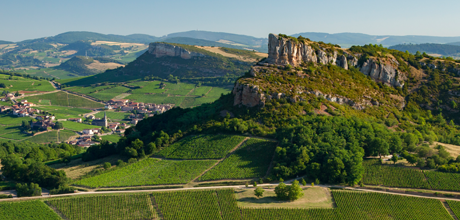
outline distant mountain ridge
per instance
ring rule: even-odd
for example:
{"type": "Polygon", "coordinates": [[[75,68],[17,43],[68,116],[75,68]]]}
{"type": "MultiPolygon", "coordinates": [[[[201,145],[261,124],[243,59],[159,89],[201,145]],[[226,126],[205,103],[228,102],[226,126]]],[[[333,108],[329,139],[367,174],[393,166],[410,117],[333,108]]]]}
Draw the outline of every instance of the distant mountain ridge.
{"type": "Polygon", "coordinates": [[[290,35],[294,37],[302,36],[310,39],[314,41],[322,41],[326,43],[338,44],[344,46],[358,45],[373,44],[381,44],[385,46],[391,46],[401,44],[406,44],[413,43],[411,44],[433,43],[444,44],[453,42],[460,41],[460,37],[448,37],[426,36],[409,35],[405,36],[379,35],[370,35],[358,33],[340,33],[334,34],[314,32],[305,32],[301,33],[290,35]]]}
{"type": "Polygon", "coordinates": [[[422,53],[425,52],[429,54],[436,54],[444,56],[452,56],[456,57],[460,55],[460,46],[455,45],[443,44],[434,44],[430,43],[428,44],[402,44],[389,47],[389,49],[393,49],[405,52],[406,51],[410,52],[410,53],[414,54],[418,51],[422,53]]]}

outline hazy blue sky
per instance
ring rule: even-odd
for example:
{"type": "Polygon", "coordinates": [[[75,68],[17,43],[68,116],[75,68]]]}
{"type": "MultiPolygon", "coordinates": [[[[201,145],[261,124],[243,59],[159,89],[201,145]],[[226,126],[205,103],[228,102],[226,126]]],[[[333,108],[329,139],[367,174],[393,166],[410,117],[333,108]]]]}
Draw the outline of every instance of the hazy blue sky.
{"type": "Polygon", "coordinates": [[[117,0],[106,1],[98,0],[79,0],[75,1],[61,0],[0,0],[0,40],[16,41],[54,35],[69,31],[90,31],[108,34],[119,34],[124,35],[138,33],[161,36],[171,33],[192,30],[203,30],[244,34],[259,37],[266,37],[269,32],[292,34],[303,32],[325,32],[329,33],[352,32],[363,33],[375,35],[421,35],[444,36],[460,36],[460,0],[388,0],[384,1],[362,0],[300,0],[296,1],[290,0],[234,0],[230,1],[222,0],[161,0],[139,1],[117,0]]]}

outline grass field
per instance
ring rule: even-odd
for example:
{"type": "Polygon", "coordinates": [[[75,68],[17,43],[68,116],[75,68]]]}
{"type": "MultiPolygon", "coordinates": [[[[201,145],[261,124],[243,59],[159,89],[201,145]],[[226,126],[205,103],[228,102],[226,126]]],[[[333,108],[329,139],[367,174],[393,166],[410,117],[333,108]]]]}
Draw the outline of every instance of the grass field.
{"type": "Polygon", "coordinates": [[[197,136],[190,136],[183,138],[172,145],[159,152],[157,155],[167,158],[184,159],[218,159],[222,158],[232,149],[238,144],[246,138],[242,136],[230,135],[199,135],[197,136]]]}
{"type": "Polygon", "coordinates": [[[53,199],[46,202],[51,206],[57,208],[67,219],[72,220],[105,219],[116,220],[127,220],[150,219],[157,219],[158,215],[155,210],[149,194],[118,194],[116,195],[81,196],[61,199],[53,199]]]}
{"type": "Polygon", "coordinates": [[[273,187],[264,187],[265,192],[262,198],[257,198],[254,194],[254,188],[249,188],[235,189],[235,196],[239,207],[250,208],[317,208],[333,208],[333,204],[331,195],[329,189],[321,187],[302,187],[303,189],[304,196],[303,196],[297,200],[290,202],[281,201],[277,199],[273,187]]]}
{"type": "Polygon", "coordinates": [[[60,220],[61,218],[50,208],[46,204],[39,200],[33,200],[35,201],[13,202],[0,202],[0,219],[9,220],[38,220],[36,219],[45,220],[60,220]]]}
{"type": "Polygon", "coordinates": [[[202,176],[199,179],[200,181],[226,179],[243,179],[264,177],[267,172],[273,156],[277,143],[275,142],[260,139],[252,138],[247,141],[231,155],[202,176]]]}
{"type": "Polygon", "coordinates": [[[153,159],[149,158],[119,169],[96,176],[80,180],[73,183],[76,185],[91,187],[110,187],[133,186],[149,185],[172,184],[185,184],[191,180],[216,162],[212,160],[188,161],[170,161],[153,159]]]}
{"type": "Polygon", "coordinates": [[[35,108],[37,109],[48,112],[55,115],[57,120],[58,119],[62,119],[77,118],[82,118],[84,113],[85,114],[91,112],[91,110],[86,109],[69,107],[57,106],[41,106],[35,108]]]}
{"type": "Polygon", "coordinates": [[[100,126],[91,125],[80,123],[69,121],[62,121],[63,127],[70,130],[75,131],[81,132],[83,129],[100,128],[100,126]]]}
{"type": "Polygon", "coordinates": [[[101,136],[102,140],[106,140],[110,142],[117,143],[121,137],[119,135],[115,135],[116,134],[112,135],[107,135],[101,136]]]}
{"type": "Polygon", "coordinates": [[[40,104],[39,100],[49,100],[51,104],[51,105],[64,106],[74,107],[87,108],[98,108],[103,107],[103,105],[99,103],[90,100],[74,95],[59,91],[59,92],[41,95],[27,97],[28,101],[34,103],[38,103],[40,104]]]}

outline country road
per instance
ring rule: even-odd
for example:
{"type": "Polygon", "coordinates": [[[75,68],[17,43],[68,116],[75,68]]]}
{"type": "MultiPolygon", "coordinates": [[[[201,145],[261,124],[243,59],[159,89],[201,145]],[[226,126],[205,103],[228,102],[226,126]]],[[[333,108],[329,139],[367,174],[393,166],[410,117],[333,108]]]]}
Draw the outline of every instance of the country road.
{"type": "MultiPolygon", "coordinates": [[[[15,201],[37,199],[49,198],[71,196],[86,195],[109,194],[132,193],[159,192],[172,191],[195,190],[217,189],[232,188],[246,188],[246,185],[236,185],[234,186],[222,186],[200,187],[179,188],[163,189],[137,190],[110,191],[105,191],[83,192],[67,194],[50,195],[35,197],[27,197],[7,199],[1,199],[0,202],[11,201],[15,201]]],[[[456,201],[460,201],[458,198],[433,196],[417,195],[407,193],[391,192],[376,190],[351,187],[335,185],[324,185],[320,184],[315,186],[316,187],[337,188],[357,191],[378,193],[396,195],[414,197],[422,198],[435,199],[443,201],[448,200],[456,201]]],[[[279,184],[258,184],[258,186],[276,186],[279,184]]],[[[288,186],[293,180],[285,181],[288,186]]]]}

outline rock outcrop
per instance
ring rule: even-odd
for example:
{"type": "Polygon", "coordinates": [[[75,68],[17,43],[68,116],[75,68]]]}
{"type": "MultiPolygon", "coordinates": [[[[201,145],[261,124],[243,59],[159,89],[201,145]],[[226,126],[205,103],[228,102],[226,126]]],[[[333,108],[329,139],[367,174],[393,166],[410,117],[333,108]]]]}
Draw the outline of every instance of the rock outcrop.
{"type": "Polygon", "coordinates": [[[360,72],[371,77],[373,79],[377,81],[382,82],[389,85],[397,87],[403,87],[406,77],[400,73],[396,66],[398,65],[396,61],[390,61],[394,63],[383,63],[377,62],[373,59],[369,59],[364,62],[360,69],[360,72]]]}
{"type": "Polygon", "coordinates": [[[167,56],[174,57],[180,57],[184,59],[190,59],[193,57],[201,57],[206,56],[202,54],[189,51],[181,47],[169,44],[164,43],[160,43],[154,42],[156,43],[151,43],[149,44],[148,53],[153,55],[158,58],[161,57],[167,56]]]}
{"type": "Polygon", "coordinates": [[[337,50],[331,53],[326,52],[324,48],[315,49],[314,46],[305,41],[295,41],[289,38],[278,37],[280,36],[272,34],[269,35],[268,54],[268,58],[263,62],[278,65],[288,65],[297,66],[304,62],[309,62],[325,64],[331,63],[331,64],[340,66],[348,69],[348,65],[347,61],[343,62],[343,58],[348,59],[343,55],[338,56],[337,50]],[[337,63],[337,58],[342,59],[341,62],[337,63]]]}
{"type": "Polygon", "coordinates": [[[261,106],[262,108],[265,104],[265,99],[264,94],[263,94],[259,92],[259,88],[258,86],[246,85],[240,84],[237,82],[234,87],[232,92],[234,95],[234,105],[243,105],[249,107],[261,106]]]}

